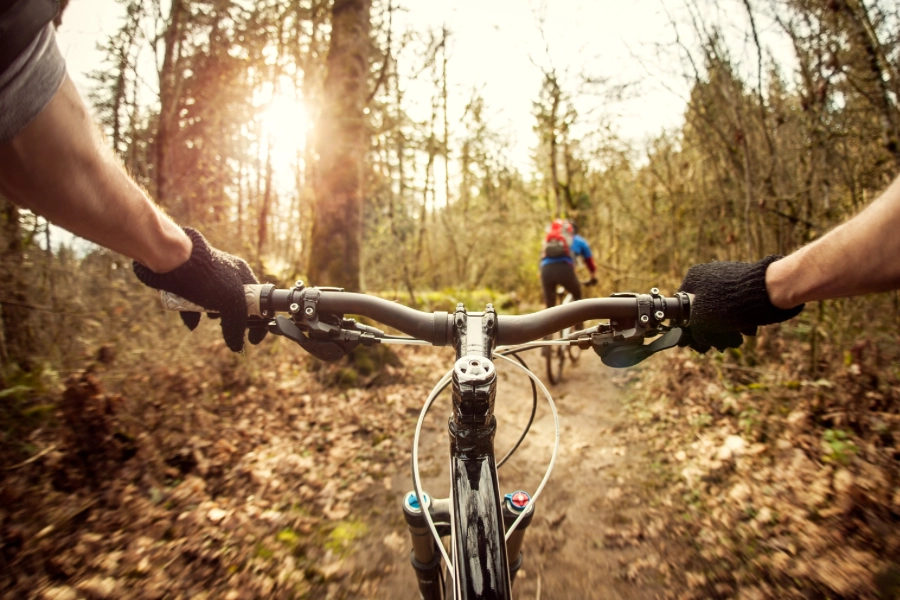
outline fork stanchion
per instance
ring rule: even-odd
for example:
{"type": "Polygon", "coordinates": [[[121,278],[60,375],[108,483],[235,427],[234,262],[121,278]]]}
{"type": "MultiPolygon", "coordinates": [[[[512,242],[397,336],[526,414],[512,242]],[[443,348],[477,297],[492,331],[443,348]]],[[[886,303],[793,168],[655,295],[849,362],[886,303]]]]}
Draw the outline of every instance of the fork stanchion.
{"type": "Polygon", "coordinates": [[[417,581],[420,593],[420,597],[424,600],[444,600],[444,591],[443,586],[441,557],[439,553],[434,553],[432,561],[427,564],[423,564],[417,561],[414,549],[410,555],[410,561],[416,573],[417,581]]]}
{"type": "MultiPolygon", "coordinates": [[[[414,492],[408,492],[404,498],[403,505],[404,514],[413,544],[413,548],[410,554],[410,561],[415,571],[421,597],[425,600],[444,600],[441,554],[437,551],[436,542],[429,528],[420,505],[414,492]]],[[[431,509],[431,499],[425,494],[426,511],[431,509]]]]}

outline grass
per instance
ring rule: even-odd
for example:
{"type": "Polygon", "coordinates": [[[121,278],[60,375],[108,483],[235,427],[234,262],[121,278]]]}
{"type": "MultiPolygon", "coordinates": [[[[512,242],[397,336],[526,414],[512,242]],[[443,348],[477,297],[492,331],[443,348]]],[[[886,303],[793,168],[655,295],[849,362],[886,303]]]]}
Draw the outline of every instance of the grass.
{"type": "Polygon", "coordinates": [[[353,542],[365,535],[369,528],[359,520],[348,520],[339,522],[331,531],[325,543],[325,548],[331,551],[337,556],[343,557],[348,554],[353,544],[353,542]]]}

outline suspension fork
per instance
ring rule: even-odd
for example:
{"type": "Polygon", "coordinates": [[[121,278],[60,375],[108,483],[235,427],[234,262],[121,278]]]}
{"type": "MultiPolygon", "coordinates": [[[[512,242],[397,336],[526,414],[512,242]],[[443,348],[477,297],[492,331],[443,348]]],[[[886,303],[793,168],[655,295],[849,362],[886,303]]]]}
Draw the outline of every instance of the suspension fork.
{"type": "MultiPolygon", "coordinates": [[[[414,492],[410,491],[404,498],[403,505],[404,516],[413,542],[413,548],[410,554],[410,561],[415,571],[421,599],[426,600],[445,600],[445,593],[440,552],[414,492]]],[[[507,556],[517,557],[509,564],[510,582],[514,582],[515,578],[523,563],[523,554],[521,550],[526,529],[530,526],[534,515],[534,506],[529,502],[523,509],[515,503],[512,497],[523,492],[515,492],[505,497],[502,512],[505,530],[508,531],[511,525],[522,512],[527,513],[507,541],[507,556]]],[[[450,499],[432,499],[425,493],[425,503],[439,536],[443,538],[450,535],[450,499]]]]}
{"type": "MultiPolygon", "coordinates": [[[[403,504],[404,515],[413,543],[410,560],[416,574],[420,595],[423,600],[444,600],[445,596],[442,567],[441,555],[437,546],[438,542],[433,536],[414,491],[405,496],[403,504]]],[[[450,534],[450,499],[431,499],[426,493],[423,499],[435,525],[439,536],[443,537],[450,534]]]]}
{"type": "Polygon", "coordinates": [[[534,505],[530,503],[530,498],[523,492],[516,492],[508,494],[504,499],[502,512],[505,532],[509,529],[522,512],[527,513],[515,530],[507,540],[507,555],[513,558],[509,564],[510,582],[514,583],[515,578],[523,563],[523,554],[521,550],[526,529],[530,526],[534,515],[534,505]],[[527,503],[524,507],[520,506],[521,498],[514,498],[520,494],[524,494],[527,503]]]}
{"type": "MultiPolygon", "coordinates": [[[[410,491],[404,498],[403,505],[404,515],[413,543],[410,560],[417,574],[421,597],[427,600],[444,598],[434,590],[441,586],[440,575],[441,558],[437,545],[421,509],[414,491],[410,491]]],[[[517,506],[512,497],[523,492],[515,492],[504,497],[502,512],[505,532],[507,531],[522,512],[528,513],[507,540],[507,556],[516,557],[509,567],[511,584],[523,562],[522,548],[525,532],[532,522],[534,514],[534,505],[529,503],[523,508],[517,506]]],[[[443,538],[450,535],[450,499],[432,499],[425,493],[425,503],[439,536],[443,538]]]]}

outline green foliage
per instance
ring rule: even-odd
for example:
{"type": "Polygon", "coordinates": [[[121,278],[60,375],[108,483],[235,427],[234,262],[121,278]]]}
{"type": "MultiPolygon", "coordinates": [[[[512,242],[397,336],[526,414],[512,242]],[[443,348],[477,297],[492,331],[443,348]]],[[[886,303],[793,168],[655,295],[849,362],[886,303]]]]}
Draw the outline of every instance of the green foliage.
{"type": "Polygon", "coordinates": [[[460,288],[446,288],[439,291],[425,292],[418,297],[421,303],[420,310],[431,311],[444,311],[452,313],[456,310],[457,304],[463,303],[469,311],[482,311],[490,302],[498,313],[516,314],[518,310],[518,299],[514,293],[502,292],[489,288],[472,289],[460,288]]]}
{"type": "Polygon", "coordinates": [[[334,383],[340,387],[348,388],[357,386],[359,382],[359,373],[354,369],[350,367],[344,367],[337,370],[334,375],[334,383]]]}
{"type": "Polygon", "coordinates": [[[304,540],[303,536],[291,528],[285,528],[276,533],[276,540],[281,544],[288,548],[294,555],[301,556],[304,554],[305,550],[303,542],[304,540]]]}
{"type": "Polygon", "coordinates": [[[401,362],[399,358],[389,345],[384,345],[376,344],[372,346],[359,346],[352,351],[349,356],[349,362],[353,369],[362,377],[369,377],[382,373],[386,365],[397,367],[401,366],[401,362]]]}
{"type": "Polygon", "coordinates": [[[274,552],[263,544],[261,543],[256,545],[254,555],[265,560],[269,560],[274,556],[274,552]]]}
{"type": "Polygon", "coordinates": [[[746,436],[751,436],[760,423],[760,412],[755,408],[749,407],[740,412],[738,420],[738,424],[739,426],[746,436]]]}
{"type": "Polygon", "coordinates": [[[16,365],[8,365],[0,376],[0,382],[4,387],[0,391],[0,455],[16,461],[33,453],[34,449],[27,440],[29,433],[35,429],[52,421],[54,412],[57,407],[55,403],[47,400],[49,391],[56,387],[58,376],[44,363],[29,371],[24,371],[16,365]]]}
{"type": "Polygon", "coordinates": [[[850,440],[850,435],[847,431],[840,429],[826,429],[823,434],[823,446],[825,453],[823,460],[841,465],[845,465],[849,464],[853,457],[858,451],[858,447],[850,440]]]}
{"type": "Polygon", "coordinates": [[[336,555],[342,557],[346,556],[350,551],[354,542],[366,534],[368,530],[367,525],[361,521],[353,520],[346,520],[338,523],[331,531],[325,544],[325,548],[332,551],[336,555]]]}
{"type": "Polygon", "coordinates": [[[690,422],[692,426],[698,429],[703,429],[710,426],[713,422],[713,418],[711,414],[707,413],[701,413],[696,415],[691,416],[690,422]]]}
{"type": "Polygon", "coordinates": [[[276,539],[283,544],[292,548],[300,541],[300,537],[293,530],[289,528],[285,528],[278,532],[276,539]]]}

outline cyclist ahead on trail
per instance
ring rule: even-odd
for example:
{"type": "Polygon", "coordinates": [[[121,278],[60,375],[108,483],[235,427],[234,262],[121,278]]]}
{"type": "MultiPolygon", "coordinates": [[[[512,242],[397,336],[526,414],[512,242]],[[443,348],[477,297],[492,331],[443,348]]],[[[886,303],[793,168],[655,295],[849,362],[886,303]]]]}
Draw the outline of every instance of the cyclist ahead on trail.
{"type": "Polygon", "coordinates": [[[572,294],[574,301],[582,298],[581,286],[575,271],[575,258],[580,256],[591,275],[591,282],[596,282],[596,268],[588,242],[577,233],[577,228],[573,221],[566,219],[555,219],[547,228],[543,244],[540,265],[540,272],[545,303],[547,307],[555,306],[557,297],[556,290],[557,286],[563,286],[567,292],[572,294]]]}

